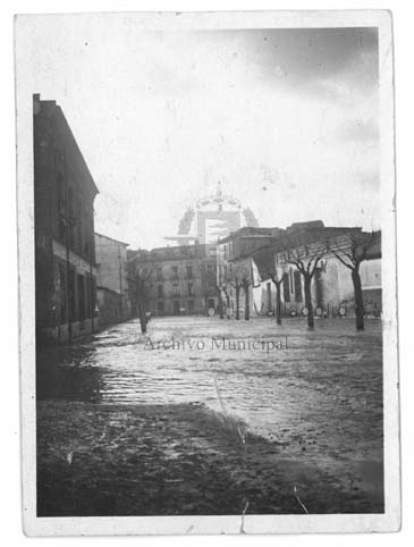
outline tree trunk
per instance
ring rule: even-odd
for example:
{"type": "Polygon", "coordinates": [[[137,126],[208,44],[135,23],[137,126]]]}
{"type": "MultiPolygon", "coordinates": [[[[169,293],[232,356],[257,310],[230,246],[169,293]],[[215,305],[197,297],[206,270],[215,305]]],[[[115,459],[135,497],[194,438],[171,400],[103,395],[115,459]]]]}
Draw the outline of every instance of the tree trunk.
{"type": "Polygon", "coordinates": [[[145,311],[142,306],[143,305],[139,305],[139,317],[141,329],[142,334],[145,334],[147,331],[147,321],[145,313],[145,311]]]}
{"type": "Polygon", "coordinates": [[[227,319],[230,319],[230,297],[226,289],[225,293],[226,299],[226,315],[227,319]]]}
{"type": "Polygon", "coordinates": [[[354,288],[355,302],[356,329],[357,331],[364,330],[364,309],[362,287],[361,280],[359,272],[359,268],[355,268],[357,269],[352,270],[352,279],[354,288]]]}
{"type": "Polygon", "coordinates": [[[281,310],[281,292],[280,290],[281,286],[281,282],[277,283],[275,283],[276,291],[276,321],[277,325],[282,325],[281,310]]]}
{"type": "Polygon", "coordinates": [[[247,287],[244,288],[245,300],[245,319],[247,322],[250,318],[250,313],[249,292],[249,288],[247,287]]]}
{"type": "Polygon", "coordinates": [[[311,290],[311,286],[312,278],[309,276],[304,276],[304,285],[305,301],[305,305],[308,311],[307,319],[309,328],[314,328],[314,314],[312,300],[311,290]]]}
{"type": "Polygon", "coordinates": [[[219,315],[220,319],[224,319],[223,302],[221,292],[221,290],[220,290],[218,299],[219,311],[219,315]]]}
{"type": "Polygon", "coordinates": [[[240,287],[236,286],[235,290],[236,294],[236,313],[235,317],[237,321],[238,320],[240,319],[240,287]]]}

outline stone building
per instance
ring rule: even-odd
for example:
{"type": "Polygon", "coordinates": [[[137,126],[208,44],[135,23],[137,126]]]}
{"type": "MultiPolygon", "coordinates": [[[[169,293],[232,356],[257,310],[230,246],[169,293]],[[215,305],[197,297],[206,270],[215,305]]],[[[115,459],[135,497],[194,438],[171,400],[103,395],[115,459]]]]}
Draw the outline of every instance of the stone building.
{"type": "Polygon", "coordinates": [[[306,262],[310,256],[314,256],[319,251],[325,250],[312,279],[312,302],[317,316],[326,317],[345,317],[354,315],[354,290],[350,270],[336,256],[349,252],[352,239],[367,236],[370,240],[366,258],[360,265],[360,273],[365,311],[367,316],[377,317],[381,314],[382,304],[381,277],[381,233],[366,234],[359,228],[325,227],[321,222],[320,226],[303,224],[290,226],[279,240],[267,248],[261,249],[252,255],[253,265],[260,283],[254,290],[253,298],[257,309],[261,309],[261,314],[272,314],[275,310],[275,287],[270,276],[271,271],[279,278],[285,274],[281,287],[282,315],[293,317],[306,314],[303,277],[294,265],[289,262],[289,253],[294,253],[306,262]],[[325,245],[330,242],[327,251],[325,245]],[[329,247],[337,252],[332,252],[329,247]]]}
{"type": "Polygon", "coordinates": [[[36,312],[36,330],[38,343],[71,341],[74,337],[90,333],[98,328],[98,319],[94,317],[96,282],[97,273],[95,259],[93,202],[98,190],[61,108],[53,101],[42,101],[39,95],[33,95],[34,178],[35,262],[36,312]]]}
{"type": "Polygon", "coordinates": [[[99,312],[100,325],[103,327],[125,321],[131,318],[131,309],[128,285],[127,258],[127,248],[128,244],[100,234],[95,233],[95,247],[97,267],[97,301],[99,312]]]}
{"type": "Polygon", "coordinates": [[[216,258],[209,256],[207,245],[196,244],[170,247],[156,248],[150,251],[128,251],[128,279],[130,288],[132,312],[134,316],[138,316],[137,301],[137,276],[141,279],[146,280],[146,290],[148,294],[148,311],[155,315],[180,315],[205,314],[210,309],[217,309],[218,301],[218,295],[216,285],[216,258]]]}
{"type": "Polygon", "coordinates": [[[245,313],[246,304],[249,308],[249,315],[258,314],[261,307],[257,308],[257,301],[254,297],[256,285],[261,282],[257,274],[252,256],[262,249],[266,249],[274,243],[283,231],[278,228],[244,227],[220,240],[217,245],[217,266],[218,285],[220,286],[223,304],[226,308],[227,315],[237,317],[237,307],[241,315],[245,313]]]}
{"type": "MultiPolygon", "coordinates": [[[[243,228],[220,241],[218,247],[218,282],[222,289],[223,300],[227,299],[231,315],[235,314],[236,307],[237,285],[242,285],[238,292],[240,311],[243,315],[246,302],[245,291],[249,292],[247,300],[250,315],[274,315],[276,305],[276,289],[271,277],[284,278],[281,287],[282,315],[289,317],[299,316],[306,313],[303,277],[294,264],[289,263],[289,253],[300,253],[306,263],[306,255],[311,256],[314,250],[323,249],[329,240],[338,249],[347,250],[352,235],[363,235],[361,228],[347,227],[325,227],[321,220],[293,224],[286,229],[272,228],[243,228]]],[[[325,317],[352,316],[354,312],[354,292],[350,270],[331,252],[325,252],[315,272],[312,282],[312,299],[316,314],[325,317]]],[[[361,263],[360,271],[366,315],[377,316],[381,313],[381,239],[380,232],[373,234],[373,239],[365,260],[361,263]]]]}

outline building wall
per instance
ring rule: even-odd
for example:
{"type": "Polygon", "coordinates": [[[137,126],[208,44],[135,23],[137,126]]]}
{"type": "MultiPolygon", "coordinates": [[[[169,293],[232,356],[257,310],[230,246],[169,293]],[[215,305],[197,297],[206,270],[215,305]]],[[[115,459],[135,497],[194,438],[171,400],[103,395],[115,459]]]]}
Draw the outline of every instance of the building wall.
{"type": "MultiPolygon", "coordinates": [[[[324,315],[334,316],[341,314],[348,316],[354,316],[354,291],[350,269],[345,266],[334,256],[328,256],[323,259],[323,267],[316,272],[312,282],[312,299],[315,309],[320,308],[324,315]]],[[[368,313],[379,314],[382,306],[381,295],[381,259],[374,259],[361,262],[360,271],[365,306],[368,313]]],[[[289,266],[286,287],[282,287],[281,294],[285,315],[295,314],[301,314],[305,306],[304,299],[304,287],[303,276],[296,272],[295,266],[289,266]]]]}
{"type": "Polygon", "coordinates": [[[121,303],[121,297],[119,293],[103,287],[97,286],[97,302],[99,310],[100,327],[103,328],[122,322],[123,318],[121,303]]]}
{"type": "MultiPolygon", "coordinates": [[[[205,246],[198,246],[173,247],[161,250],[155,249],[151,252],[137,257],[131,264],[129,278],[131,293],[135,295],[134,284],[134,269],[146,270],[146,275],[151,272],[150,281],[148,285],[150,312],[155,315],[187,315],[207,313],[211,303],[216,307],[218,298],[215,286],[216,279],[215,260],[205,255],[206,250],[205,246]]],[[[135,315],[136,313],[135,296],[132,296],[132,305],[135,315]]]]}
{"type": "Polygon", "coordinates": [[[152,312],[157,315],[196,314],[203,314],[206,310],[206,300],[211,292],[212,297],[216,296],[213,289],[210,291],[204,280],[204,270],[205,262],[202,258],[186,260],[167,260],[156,263],[156,273],[154,277],[151,294],[152,312]]]}
{"type": "MultiPolygon", "coordinates": [[[[294,265],[287,260],[289,251],[299,254],[306,261],[306,256],[315,256],[320,253],[324,253],[312,281],[312,301],[317,314],[324,316],[335,316],[339,314],[352,315],[354,311],[354,290],[350,270],[338,260],[334,254],[325,254],[327,238],[343,251],[348,251],[352,241],[350,234],[360,236],[361,228],[325,228],[321,222],[294,225],[286,231],[295,233],[295,237],[286,237],[283,231],[275,228],[244,228],[219,243],[218,250],[219,276],[221,285],[231,285],[232,278],[230,267],[244,267],[249,271],[249,261],[252,261],[250,286],[252,307],[251,311],[252,315],[268,315],[276,312],[276,287],[270,278],[271,272],[280,278],[286,272],[286,277],[281,286],[282,313],[286,316],[301,314],[305,311],[304,278],[294,265]],[[301,233],[296,233],[299,228],[301,233]]],[[[378,316],[381,311],[381,240],[380,231],[372,234],[365,234],[370,246],[367,252],[367,259],[360,264],[360,273],[366,313],[378,316]]],[[[235,309],[235,291],[231,287],[227,290],[231,296],[231,310],[235,309]]],[[[240,294],[241,307],[244,306],[244,295],[241,289],[240,294]]]]}
{"type": "Polygon", "coordinates": [[[118,295],[116,298],[107,298],[101,297],[98,303],[102,326],[109,324],[106,318],[110,316],[112,323],[129,320],[131,316],[131,306],[129,294],[127,264],[127,244],[118,241],[100,234],[95,234],[95,238],[96,260],[98,269],[97,280],[97,286],[102,296],[109,291],[118,295]],[[112,309],[104,309],[109,306],[112,309]]]}
{"type": "Polygon", "coordinates": [[[91,332],[96,326],[93,315],[95,303],[96,271],[95,265],[93,203],[97,189],[62,111],[54,101],[42,101],[35,94],[33,104],[34,158],[34,205],[35,227],[36,325],[38,342],[57,341],[66,341],[71,331],[72,337],[91,332]]]}

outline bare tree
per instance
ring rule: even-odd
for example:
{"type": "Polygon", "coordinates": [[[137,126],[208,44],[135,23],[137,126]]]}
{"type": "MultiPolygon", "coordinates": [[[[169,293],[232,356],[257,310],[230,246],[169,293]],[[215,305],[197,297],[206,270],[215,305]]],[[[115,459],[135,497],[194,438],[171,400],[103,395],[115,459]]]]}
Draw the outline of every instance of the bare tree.
{"type": "Polygon", "coordinates": [[[228,290],[228,286],[224,285],[222,289],[226,299],[226,315],[228,320],[230,317],[229,313],[230,307],[230,296],[228,290]]]}
{"type": "Polygon", "coordinates": [[[376,239],[377,232],[358,232],[348,234],[342,245],[338,245],[338,240],[328,240],[326,244],[327,252],[331,253],[346,267],[350,270],[354,289],[355,306],[356,330],[364,330],[364,307],[362,286],[359,268],[362,262],[367,260],[369,251],[372,249],[376,239]]]}
{"type": "Polygon", "coordinates": [[[244,320],[250,320],[250,287],[256,287],[253,277],[252,266],[250,262],[246,263],[246,261],[234,261],[229,269],[229,284],[235,289],[236,299],[236,320],[240,319],[240,292],[243,288],[244,296],[244,320]]]}
{"type": "Polygon", "coordinates": [[[147,328],[150,298],[152,285],[151,281],[153,274],[153,269],[150,267],[142,267],[135,270],[134,280],[135,284],[135,292],[137,309],[142,333],[144,334],[147,332],[147,328]]]}
{"type": "Polygon", "coordinates": [[[236,320],[240,320],[240,293],[242,286],[242,282],[237,273],[232,276],[232,280],[230,281],[230,285],[234,288],[235,292],[235,304],[236,302],[235,318],[236,320]]]}
{"type": "Polygon", "coordinates": [[[218,303],[219,315],[220,319],[224,319],[224,310],[222,294],[223,289],[223,285],[216,283],[215,286],[217,292],[218,298],[218,303]]]}
{"type": "Polygon", "coordinates": [[[277,273],[269,272],[270,278],[274,284],[276,289],[276,319],[277,325],[282,325],[281,310],[281,286],[288,274],[284,273],[279,277],[277,273]]]}
{"type": "Polygon", "coordinates": [[[311,249],[309,245],[304,245],[300,247],[286,249],[286,262],[295,266],[303,278],[304,284],[305,306],[307,310],[307,319],[309,328],[314,328],[314,313],[312,299],[312,280],[321,260],[327,251],[325,246],[317,245],[312,245],[313,249],[311,249]]]}
{"type": "Polygon", "coordinates": [[[242,285],[244,293],[245,301],[245,319],[246,321],[250,320],[250,290],[249,290],[253,283],[249,276],[245,274],[242,278],[242,285]]]}
{"type": "Polygon", "coordinates": [[[223,292],[225,292],[227,299],[228,297],[225,291],[226,288],[224,283],[223,276],[220,270],[216,264],[216,269],[207,270],[205,266],[203,271],[204,283],[204,295],[206,299],[210,293],[210,288],[213,288],[217,295],[218,303],[218,307],[219,315],[220,319],[224,319],[223,292]]]}

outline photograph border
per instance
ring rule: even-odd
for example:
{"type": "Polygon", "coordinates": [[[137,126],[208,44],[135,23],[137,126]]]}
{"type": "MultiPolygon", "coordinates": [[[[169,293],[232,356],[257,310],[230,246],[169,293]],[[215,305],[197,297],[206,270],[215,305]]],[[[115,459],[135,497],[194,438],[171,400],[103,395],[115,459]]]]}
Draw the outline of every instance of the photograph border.
{"type": "Polygon", "coordinates": [[[343,10],[337,11],[303,11],[160,13],[117,12],[105,13],[38,15],[18,15],[15,19],[15,60],[16,84],[18,238],[19,295],[19,333],[23,502],[24,531],[29,536],[113,535],[218,534],[238,534],[243,529],[246,534],[396,531],[400,528],[400,504],[399,392],[396,263],[395,162],[395,145],[392,16],[387,10],[343,10]],[[150,517],[36,517],[36,471],[35,318],[33,180],[32,93],[32,82],[28,81],[25,67],[31,58],[26,54],[30,45],[32,25],[39,25],[45,17],[67,18],[132,17],[142,30],[171,30],[291,28],[378,27],[379,31],[381,190],[382,266],[383,292],[383,315],[384,459],[385,514],[322,515],[267,515],[150,517]]]}

